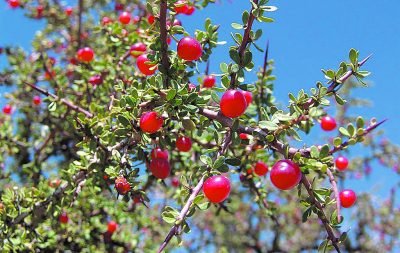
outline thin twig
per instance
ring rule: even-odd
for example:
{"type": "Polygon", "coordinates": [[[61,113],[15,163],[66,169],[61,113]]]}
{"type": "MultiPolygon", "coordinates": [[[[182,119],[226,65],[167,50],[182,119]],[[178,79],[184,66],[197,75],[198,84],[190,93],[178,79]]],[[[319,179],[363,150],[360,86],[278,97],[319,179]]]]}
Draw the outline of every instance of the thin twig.
{"type": "Polygon", "coordinates": [[[81,43],[82,27],[82,22],[83,6],[83,0],[79,0],[78,9],[78,22],[77,39],[77,48],[79,49],[81,47],[81,43]]]}
{"type": "Polygon", "coordinates": [[[86,116],[90,118],[92,118],[94,115],[88,111],[74,104],[70,101],[63,98],[59,98],[57,95],[50,93],[50,92],[35,85],[24,81],[24,83],[44,95],[49,96],[58,101],[59,101],[73,110],[83,113],[86,116]]]}
{"type": "Polygon", "coordinates": [[[161,0],[160,5],[160,14],[159,18],[160,22],[160,29],[161,49],[161,63],[162,67],[165,71],[165,78],[166,78],[165,82],[165,86],[168,87],[169,85],[169,75],[170,63],[168,55],[167,33],[166,21],[167,9],[167,0],[161,0]]]}
{"type": "Polygon", "coordinates": [[[335,180],[334,176],[331,170],[328,167],[327,172],[328,176],[333,189],[336,201],[337,217],[338,223],[342,222],[341,221],[341,206],[340,202],[339,193],[336,181],[335,180]]]}

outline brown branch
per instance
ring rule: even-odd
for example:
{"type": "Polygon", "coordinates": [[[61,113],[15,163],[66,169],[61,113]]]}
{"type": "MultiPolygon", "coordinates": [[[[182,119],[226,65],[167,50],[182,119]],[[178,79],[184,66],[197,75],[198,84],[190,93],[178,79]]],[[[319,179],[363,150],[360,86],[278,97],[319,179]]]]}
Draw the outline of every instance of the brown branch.
{"type": "MultiPolygon", "coordinates": [[[[252,13],[252,12],[254,8],[253,5],[250,11],[250,15],[248,19],[241,44],[240,44],[238,49],[239,59],[239,65],[241,65],[242,59],[247,45],[251,43],[250,36],[250,34],[255,17],[252,13]]],[[[230,86],[233,87],[235,83],[236,79],[236,73],[234,72],[230,74],[230,86]]],[[[256,4],[258,4],[258,0],[254,0],[252,1],[256,4]]]]}
{"type": "Polygon", "coordinates": [[[50,196],[45,200],[44,201],[35,203],[33,207],[30,208],[30,210],[20,214],[14,219],[8,223],[9,228],[10,227],[20,223],[27,217],[32,214],[40,214],[44,211],[45,211],[47,207],[52,201],[61,197],[67,189],[68,187],[72,185],[72,182],[75,182],[77,186],[78,185],[84,180],[85,180],[88,172],[83,170],[78,172],[78,173],[74,175],[71,182],[67,182],[62,185],[50,196]]]}
{"type": "Polygon", "coordinates": [[[165,75],[166,79],[165,82],[165,86],[168,87],[169,85],[169,74],[170,64],[168,54],[167,33],[166,17],[167,13],[167,0],[161,0],[160,5],[160,14],[159,18],[160,24],[160,28],[161,50],[161,63],[162,67],[165,71],[165,75]]]}
{"type": "Polygon", "coordinates": [[[48,91],[28,82],[24,81],[24,83],[44,95],[51,97],[56,100],[59,101],[73,110],[85,114],[86,117],[92,118],[94,115],[88,111],[74,104],[70,101],[63,98],[59,98],[57,95],[53,94],[48,91]]]}
{"type": "Polygon", "coordinates": [[[83,5],[83,0],[79,0],[78,9],[78,20],[77,43],[77,47],[78,49],[81,47],[81,43],[82,27],[82,21],[83,5]]]}
{"type": "Polygon", "coordinates": [[[304,186],[307,192],[310,197],[311,201],[315,206],[318,210],[317,214],[319,218],[323,224],[328,235],[328,239],[331,241],[333,246],[336,250],[336,251],[340,253],[340,249],[338,245],[338,239],[335,234],[323,210],[323,208],[321,204],[316,198],[312,189],[312,187],[305,175],[303,175],[301,181],[301,182],[304,186]]]}
{"type": "Polygon", "coordinates": [[[338,187],[333,174],[331,170],[328,167],[327,172],[328,176],[333,189],[336,201],[337,217],[338,223],[342,222],[341,221],[341,205],[339,195],[338,187]]]}
{"type": "MultiPolygon", "coordinates": [[[[185,204],[178,216],[175,222],[175,223],[170,230],[165,239],[161,245],[158,251],[158,253],[162,252],[173,237],[179,230],[179,226],[180,227],[188,212],[195,198],[199,193],[202,188],[204,183],[205,175],[203,175],[200,180],[197,184],[193,189],[191,194],[185,204]]],[[[227,150],[231,141],[232,134],[231,130],[228,130],[225,135],[224,144],[223,142],[222,147],[219,151],[216,158],[224,154],[227,150]]],[[[211,167],[207,167],[207,172],[211,171],[211,167]]]]}
{"type": "MultiPolygon", "coordinates": [[[[328,94],[334,91],[336,87],[343,83],[354,74],[353,70],[349,70],[340,78],[332,83],[328,88],[327,94],[328,94]]],[[[311,97],[307,102],[302,105],[303,109],[307,109],[314,105],[315,102],[311,97]]],[[[372,55],[370,55],[368,56],[360,62],[358,63],[358,67],[360,67],[364,65],[372,55]]]]}

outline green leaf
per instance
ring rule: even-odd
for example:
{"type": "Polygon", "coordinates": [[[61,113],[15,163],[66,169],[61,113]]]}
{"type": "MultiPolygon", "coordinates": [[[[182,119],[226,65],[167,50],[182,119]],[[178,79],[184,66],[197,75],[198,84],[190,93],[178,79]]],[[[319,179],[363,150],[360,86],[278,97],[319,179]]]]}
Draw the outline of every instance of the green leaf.
{"type": "Polygon", "coordinates": [[[225,160],[226,163],[233,166],[239,166],[241,163],[240,159],[236,158],[229,158],[225,160]]]}
{"type": "Polygon", "coordinates": [[[51,112],[55,111],[57,107],[56,101],[55,103],[54,101],[52,102],[48,105],[48,110],[51,112]]]}
{"type": "Polygon", "coordinates": [[[348,131],[348,130],[343,127],[340,127],[339,130],[340,133],[345,136],[350,137],[351,137],[351,136],[348,131]]]}
{"type": "Polygon", "coordinates": [[[269,129],[267,130],[273,131],[277,129],[278,129],[278,125],[277,124],[272,122],[273,121],[260,121],[259,124],[260,128],[265,129],[269,129]]]}
{"type": "Polygon", "coordinates": [[[239,30],[239,29],[243,29],[243,25],[241,24],[235,23],[233,23],[231,24],[232,28],[239,30]]]}
{"type": "Polygon", "coordinates": [[[172,100],[175,96],[177,92],[175,89],[170,89],[172,90],[169,90],[166,96],[167,101],[168,101],[172,100]]]}
{"type": "Polygon", "coordinates": [[[205,164],[211,167],[212,167],[212,160],[209,156],[205,155],[201,155],[200,158],[201,161],[205,164]]]}
{"type": "Polygon", "coordinates": [[[118,120],[122,125],[126,127],[130,126],[130,121],[124,116],[120,114],[120,115],[117,116],[118,120]]]}
{"type": "Polygon", "coordinates": [[[223,165],[225,161],[225,156],[219,156],[214,162],[213,167],[212,165],[213,169],[217,169],[223,165]]]}

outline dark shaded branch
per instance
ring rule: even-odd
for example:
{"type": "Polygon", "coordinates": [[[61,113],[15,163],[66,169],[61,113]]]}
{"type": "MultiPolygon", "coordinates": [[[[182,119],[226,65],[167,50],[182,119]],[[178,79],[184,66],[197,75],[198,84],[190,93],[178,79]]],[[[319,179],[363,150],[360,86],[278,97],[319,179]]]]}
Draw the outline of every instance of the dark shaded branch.
{"type": "Polygon", "coordinates": [[[167,33],[166,17],[167,13],[167,0],[161,0],[160,5],[160,14],[159,18],[160,22],[160,28],[161,50],[161,63],[163,70],[164,68],[166,80],[165,81],[165,86],[168,87],[169,85],[169,74],[170,64],[168,54],[167,33]]]}
{"type": "Polygon", "coordinates": [[[44,95],[49,96],[58,101],[59,101],[73,110],[85,114],[86,117],[92,118],[94,115],[88,111],[74,104],[70,101],[63,98],[59,98],[57,95],[50,93],[50,92],[35,85],[24,81],[24,83],[44,95]]]}

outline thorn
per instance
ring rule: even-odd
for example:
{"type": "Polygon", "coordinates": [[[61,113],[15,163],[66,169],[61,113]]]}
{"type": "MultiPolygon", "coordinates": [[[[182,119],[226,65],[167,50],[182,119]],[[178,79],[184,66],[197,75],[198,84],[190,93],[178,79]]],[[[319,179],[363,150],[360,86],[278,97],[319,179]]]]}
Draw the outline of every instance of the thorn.
{"type": "Polygon", "coordinates": [[[365,59],[364,59],[360,62],[358,64],[359,68],[361,66],[372,57],[373,54],[368,55],[365,59]]]}
{"type": "Polygon", "coordinates": [[[262,80],[265,76],[266,70],[268,65],[268,61],[269,45],[269,40],[267,40],[266,47],[266,51],[264,57],[264,63],[263,67],[262,80]]]}

